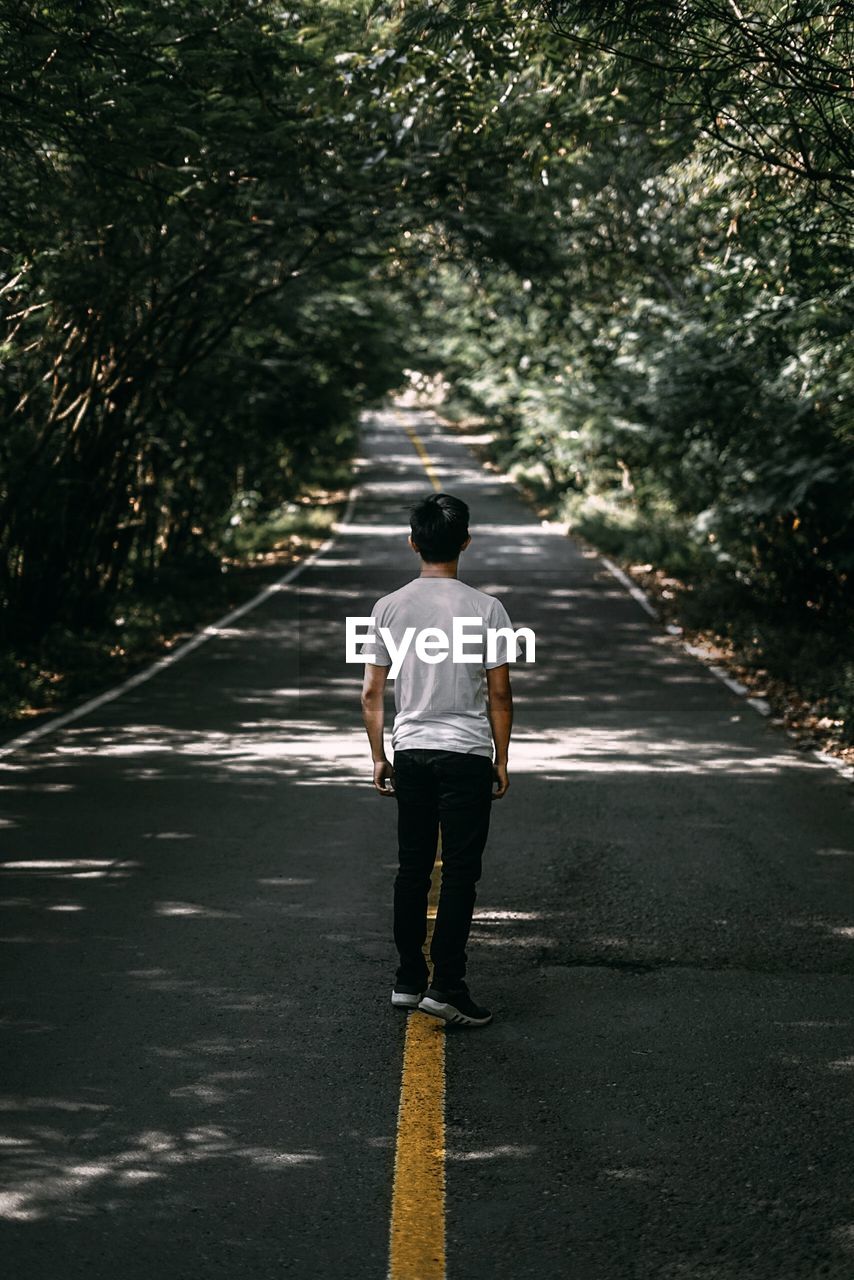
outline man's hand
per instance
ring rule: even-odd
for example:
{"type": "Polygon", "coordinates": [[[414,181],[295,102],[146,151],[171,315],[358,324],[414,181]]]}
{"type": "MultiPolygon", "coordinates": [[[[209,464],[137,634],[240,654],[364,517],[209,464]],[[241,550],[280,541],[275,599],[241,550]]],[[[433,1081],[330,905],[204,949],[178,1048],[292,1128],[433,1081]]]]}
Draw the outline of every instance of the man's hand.
{"type": "Polygon", "coordinates": [[[506,793],[510,785],[507,766],[506,764],[499,764],[495,763],[493,767],[494,780],[497,788],[492,794],[492,799],[501,799],[506,793]]]}
{"type": "Polygon", "coordinates": [[[382,795],[394,796],[394,774],[392,766],[385,756],[384,743],[384,693],[389,667],[366,662],[361,699],[363,718],[370,745],[373,763],[373,782],[375,787],[382,795]]]}
{"type": "Polygon", "coordinates": [[[507,770],[508,749],[513,719],[513,706],[508,663],[486,670],[488,703],[487,707],[495,751],[495,761],[493,767],[494,778],[497,788],[492,794],[492,799],[501,799],[507,792],[509,785],[507,770]]]}
{"type": "Polygon", "coordinates": [[[374,762],[373,769],[373,782],[376,789],[385,796],[394,796],[394,770],[388,759],[374,762]]]}

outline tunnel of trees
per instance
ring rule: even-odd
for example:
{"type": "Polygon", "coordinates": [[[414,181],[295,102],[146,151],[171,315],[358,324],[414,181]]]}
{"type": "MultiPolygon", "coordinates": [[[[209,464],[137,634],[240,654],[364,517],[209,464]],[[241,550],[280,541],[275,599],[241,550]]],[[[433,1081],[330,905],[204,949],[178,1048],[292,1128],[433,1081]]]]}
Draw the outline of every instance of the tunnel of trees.
{"type": "Polygon", "coordinates": [[[401,384],[404,368],[443,373],[452,388],[448,412],[489,421],[497,459],[582,534],[614,553],[626,548],[676,574],[769,662],[822,666],[828,705],[854,735],[854,656],[850,646],[854,557],[854,426],[852,422],[852,33],[849,7],[826,0],[639,0],[627,3],[271,3],[266,0],[160,0],[22,3],[0,5],[0,294],[3,311],[2,443],[0,447],[0,590],[6,674],[48,637],[112,625],[117,601],[168,572],[187,573],[220,556],[240,511],[270,512],[314,486],[339,482],[355,447],[358,411],[401,384]]]}

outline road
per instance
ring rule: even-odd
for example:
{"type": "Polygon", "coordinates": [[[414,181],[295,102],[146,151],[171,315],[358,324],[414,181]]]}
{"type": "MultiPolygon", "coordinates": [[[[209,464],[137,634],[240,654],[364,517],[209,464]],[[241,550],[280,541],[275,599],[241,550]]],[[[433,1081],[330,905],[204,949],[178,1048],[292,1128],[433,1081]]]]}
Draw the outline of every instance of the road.
{"type": "Polygon", "coordinates": [[[731,693],[640,609],[594,555],[534,518],[507,480],[482,468],[466,441],[422,412],[385,412],[365,422],[358,501],[332,546],[287,587],[153,680],[0,761],[4,969],[0,1245],[10,1279],[385,1277],[406,1017],[387,1004],[395,960],[390,941],[395,805],[372,792],[358,706],[359,670],[344,663],[344,622],[418,569],[405,544],[407,505],[431,486],[406,427],[414,428],[442,486],[472,504],[473,540],[460,575],[503,598],[515,623],[537,630],[537,664],[515,669],[516,718],[509,795],[496,806],[469,952],[472,993],[496,1012],[490,1028],[445,1036],[445,1263],[449,1280],[800,1280],[854,1276],[854,840],[850,785],[731,693]]]}

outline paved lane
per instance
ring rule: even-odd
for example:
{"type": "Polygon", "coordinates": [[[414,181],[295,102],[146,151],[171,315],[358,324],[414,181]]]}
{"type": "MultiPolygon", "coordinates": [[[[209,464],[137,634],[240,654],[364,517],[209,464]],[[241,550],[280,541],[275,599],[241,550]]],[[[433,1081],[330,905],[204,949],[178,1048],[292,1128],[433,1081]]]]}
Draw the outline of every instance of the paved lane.
{"type": "Polygon", "coordinates": [[[853,1270],[854,854],[850,784],[796,748],[658,630],[593,556],[536,523],[508,483],[479,467],[463,439],[415,413],[374,415],[365,428],[360,501],[332,549],[288,588],[155,680],[0,764],[4,947],[1,1247],[17,1277],[356,1277],[384,1276],[404,1023],[385,1003],[394,961],[389,945],[394,806],[371,793],[358,711],[359,672],[343,664],[343,620],[416,571],[404,542],[407,505],[431,487],[404,425],[415,425],[443,485],[472,503],[475,529],[463,576],[504,597],[515,623],[537,628],[538,665],[516,671],[517,729],[511,754],[512,791],[496,810],[470,951],[472,990],[497,1012],[492,1028],[447,1036],[447,1255],[450,1280],[531,1277],[592,1280],[771,1280],[850,1276],[853,1270]]]}

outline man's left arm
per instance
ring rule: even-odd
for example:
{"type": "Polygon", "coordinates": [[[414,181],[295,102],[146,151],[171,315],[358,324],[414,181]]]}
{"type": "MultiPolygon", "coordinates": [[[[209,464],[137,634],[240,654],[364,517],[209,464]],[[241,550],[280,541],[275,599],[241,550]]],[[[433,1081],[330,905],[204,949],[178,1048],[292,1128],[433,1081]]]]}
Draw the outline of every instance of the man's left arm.
{"type": "Polygon", "coordinates": [[[370,744],[373,762],[373,782],[376,789],[385,796],[394,796],[394,770],[386,756],[384,745],[384,696],[389,666],[366,663],[361,698],[363,720],[370,744]]]}

